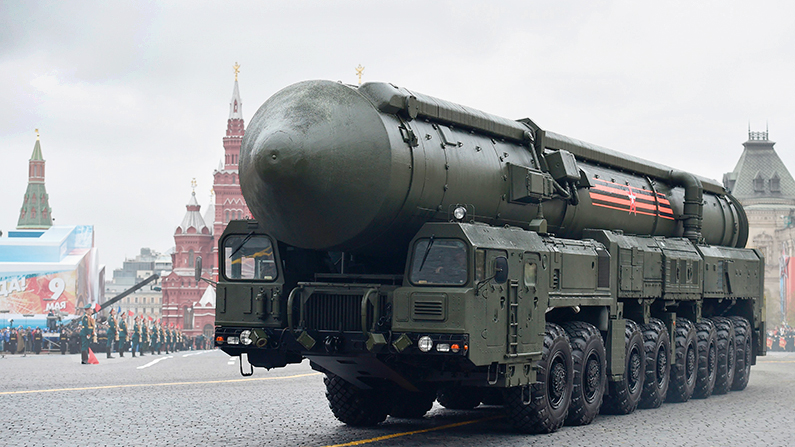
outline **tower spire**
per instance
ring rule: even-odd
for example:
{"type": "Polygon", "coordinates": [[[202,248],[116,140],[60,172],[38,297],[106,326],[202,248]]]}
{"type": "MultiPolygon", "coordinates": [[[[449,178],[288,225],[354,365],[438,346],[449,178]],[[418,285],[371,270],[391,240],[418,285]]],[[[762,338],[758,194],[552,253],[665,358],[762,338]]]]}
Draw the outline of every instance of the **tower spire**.
{"type": "Polygon", "coordinates": [[[230,110],[229,119],[242,119],[242,100],[240,96],[238,84],[238,76],[240,69],[240,65],[236,62],[233,67],[235,74],[235,81],[233,91],[232,98],[230,102],[230,110]]]}
{"type": "Polygon", "coordinates": [[[37,136],[32,155],[29,161],[29,178],[28,185],[18,219],[17,229],[46,229],[52,227],[52,218],[45,186],[45,161],[42,154],[39,130],[36,129],[37,136]]]}
{"type": "Polygon", "coordinates": [[[237,171],[238,167],[238,160],[242,138],[244,134],[244,122],[242,114],[242,100],[239,91],[238,80],[238,76],[240,69],[240,65],[237,63],[233,66],[235,73],[235,79],[232,97],[230,101],[230,111],[224,143],[225,153],[224,165],[223,169],[226,171],[237,171]]]}
{"type": "Polygon", "coordinates": [[[360,86],[362,82],[362,78],[365,67],[364,67],[360,64],[355,68],[358,78],[358,83],[360,86]]]}

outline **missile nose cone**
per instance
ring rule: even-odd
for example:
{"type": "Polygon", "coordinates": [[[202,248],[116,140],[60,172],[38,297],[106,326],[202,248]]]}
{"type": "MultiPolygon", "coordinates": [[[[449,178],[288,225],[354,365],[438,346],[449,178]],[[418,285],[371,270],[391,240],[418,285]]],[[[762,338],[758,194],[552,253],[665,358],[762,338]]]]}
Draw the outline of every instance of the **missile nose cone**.
{"type": "Polygon", "coordinates": [[[307,81],[288,87],[274,95],[259,109],[246,130],[240,157],[240,175],[242,191],[251,212],[276,239],[298,247],[313,249],[341,249],[367,234],[388,194],[392,167],[392,158],[389,140],[381,117],[374,107],[353,88],[328,81],[307,81]]]}

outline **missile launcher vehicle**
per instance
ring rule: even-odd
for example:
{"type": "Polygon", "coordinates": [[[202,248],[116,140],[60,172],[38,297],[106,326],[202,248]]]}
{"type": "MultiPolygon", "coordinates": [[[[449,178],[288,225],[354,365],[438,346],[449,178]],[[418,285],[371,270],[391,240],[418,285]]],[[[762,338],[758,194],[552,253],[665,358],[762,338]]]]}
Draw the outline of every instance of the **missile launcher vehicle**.
{"type": "Polygon", "coordinates": [[[470,409],[482,404],[503,405],[509,422],[523,433],[549,433],[565,425],[589,424],[599,412],[618,414],[745,388],[757,356],[765,354],[763,300],[764,260],[759,251],[745,248],[749,226],[742,206],[717,182],[544,130],[529,119],[511,120],[380,82],[353,86],[326,81],[306,81],[285,88],[263,103],[246,130],[239,159],[240,186],[255,220],[231,221],[219,241],[215,344],[227,354],[244,358],[255,367],[276,368],[308,359],[312,368],[324,374],[329,406],[338,420],[353,426],[375,425],[390,417],[421,418],[436,400],[446,408],[470,409]]]}

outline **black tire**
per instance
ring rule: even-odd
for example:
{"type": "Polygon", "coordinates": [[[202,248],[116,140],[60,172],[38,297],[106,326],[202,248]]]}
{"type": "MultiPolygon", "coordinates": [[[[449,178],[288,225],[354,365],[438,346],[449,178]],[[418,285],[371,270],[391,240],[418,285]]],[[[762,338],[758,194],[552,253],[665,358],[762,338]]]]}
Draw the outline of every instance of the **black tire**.
{"type": "Polygon", "coordinates": [[[482,397],[482,393],[480,389],[472,387],[451,386],[439,389],[436,396],[439,403],[444,407],[448,409],[459,410],[470,410],[476,407],[481,403],[482,397]]]}
{"type": "Polygon", "coordinates": [[[567,425],[588,425],[598,414],[603,400],[606,383],[606,352],[601,334],[597,328],[590,324],[583,322],[567,322],[562,325],[568,336],[572,352],[573,368],[573,384],[570,405],[565,423],[567,425]]]}
{"type": "Polygon", "coordinates": [[[368,390],[360,389],[336,376],[328,375],[323,379],[326,386],[326,396],[329,402],[329,406],[336,418],[347,425],[356,426],[372,426],[384,421],[387,416],[387,407],[385,401],[385,393],[381,390],[372,389],[368,390]]]}
{"type": "Polygon", "coordinates": [[[630,414],[636,409],[640,401],[644,387],[645,355],[642,336],[639,326],[633,320],[626,320],[625,331],[625,356],[624,375],[622,380],[617,382],[608,381],[608,393],[605,397],[600,412],[608,414],[630,414]]]}
{"type": "Polygon", "coordinates": [[[390,395],[391,408],[389,412],[390,416],[398,418],[415,419],[421,418],[431,409],[436,398],[436,392],[426,392],[428,391],[412,392],[399,389],[395,389],[390,395]]]}
{"type": "Polygon", "coordinates": [[[715,324],[717,341],[717,352],[718,354],[715,385],[713,390],[713,394],[726,394],[731,388],[734,379],[736,355],[734,327],[732,321],[723,317],[714,317],[710,320],[715,324]]]}
{"type": "Polygon", "coordinates": [[[695,390],[692,397],[702,399],[707,398],[712,394],[717,376],[717,336],[714,323],[708,319],[702,319],[702,321],[696,324],[698,352],[698,370],[695,390]]]}
{"type": "Polygon", "coordinates": [[[639,407],[644,409],[659,408],[665,400],[669,387],[670,377],[670,341],[667,328],[661,320],[652,318],[648,324],[641,325],[646,359],[644,387],[639,407]]]}
{"type": "Polygon", "coordinates": [[[505,408],[508,421],[518,430],[525,433],[550,433],[559,429],[566,419],[570,403],[573,384],[572,357],[571,349],[564,328],[547,322],[542,352],[542,357],[539,361],[536,382],[527,386],[507,388],[504,393],[505,408]]]}
{"type": "Polygon", "coordinates": [[[675,353],[675,357],[671,366],[670,383],[666,401],[670,402],[687,402],[692,396],[695,389],[698,367],[698,350],[695,327],[691,321],[683,318],[677,318],[676,323],[675,342],[676,340],[675,353]]]}
{"type": "Polygon", "coordinates": [[[735,341],[736,357],[734,378],[731,386],[731,390],[739,391],[745,389],[748,383],[750,376],[750,370],[753,362],[752,333],[750,323],[745,318],[737,316],[728,317],[733,323],[735,334],[735,341]]]}

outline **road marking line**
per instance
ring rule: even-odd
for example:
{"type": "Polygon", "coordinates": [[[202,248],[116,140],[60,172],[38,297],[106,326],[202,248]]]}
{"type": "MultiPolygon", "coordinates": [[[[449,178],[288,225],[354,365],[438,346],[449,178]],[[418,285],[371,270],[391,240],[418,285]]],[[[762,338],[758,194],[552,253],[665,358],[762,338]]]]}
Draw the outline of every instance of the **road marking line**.
{"type": "Polygon", "coordinates": [[[181,357],[184,357],[182,358],[195,355],[199,355],[207,353],[212,351],[198,351],[200,352],[196,352],[185,354],[181,357]]]}
{"type": "Polygon", "coordinates": [[[139,366],[135,369],[143,369],[154,365],[163,360],[173,358],[173,356],[169,356],[167,357],[163,357],[155,359],[145,365],[139,366]]]}
{"type": "Polygon", "coordinates": [[[373,438],[356,441],[340,444],[330,445],[324,447],[343,447],[356,446],[381,441],[406,436],[458,427],[471,424],[504,418],[504,415],[490,417],[451,424],[414,431],[390,434],[373,438]]]}
{"type": "Polygon", "coordinates": [[[103,389],[125,388],[169,386],[207,384],[246,382],[255,381],[277,380],[299,378],[320,375],[322,373],[309,373],[290,376],[269,377],[259,378],[235,379],[207,381],[185,382],[156,383],[148,384],[135,384],[117,385],[97,386],[91,387],[69,388],[54,389],[34,390],[16,391],[0,392],[0,395],[44,393],[70,391],[98,390],[103,389]]]}

